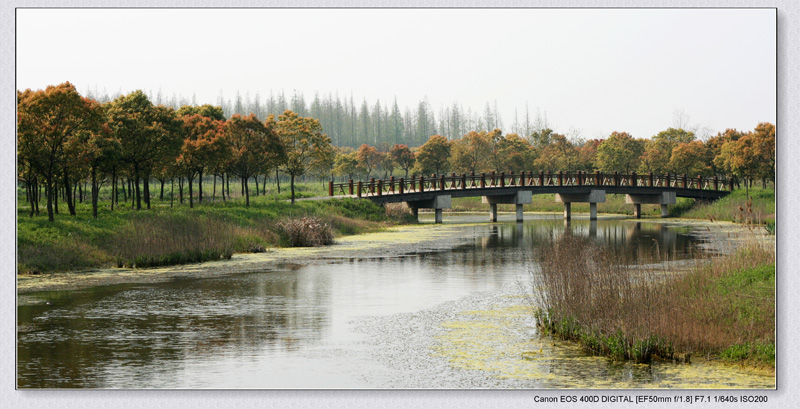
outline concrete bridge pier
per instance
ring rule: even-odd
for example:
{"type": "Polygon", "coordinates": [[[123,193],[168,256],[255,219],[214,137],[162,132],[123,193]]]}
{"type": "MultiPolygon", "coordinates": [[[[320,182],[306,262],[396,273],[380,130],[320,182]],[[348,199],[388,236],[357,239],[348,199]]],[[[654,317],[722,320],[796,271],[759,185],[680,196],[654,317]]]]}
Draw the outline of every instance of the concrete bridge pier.
{"type": "Polygon", "coordinates": [[[482,203],[488,203],[490,206],[490,219],[493,223],[497,221],[497,204],[515,204],[516,210],[516,222],[523,222],[523,205],[532,203],[532,191],[520,191],[516,193],[508,195],[504,195],[482,196],[482,203]]]}
{"type": "Polygon", "coordinates": [[[434,209],[435,215],[434,223],[441,224],[443,221],[443,209],[448,209],[452,207],[452,200],[451,195],[438,195],[431,199],[428,199],[412,201],[408,201],[407,204],[412,210],[413,214],[418,218],[418,209],[423,208],[434,209]]]}
{"type": "Polygon", "coordinates": [[[661,217],[664,218],[668,217],[668,204],[676,204],[676,192],[672,191],[673,192],[663,192],[655,194],[626,194],[626,203],[634,204],[634,218],[641,218],[641,204],[659,204],[661,208],[661,217]]]}
{"type": "Polygon", "coordinates": [[[597,220],[597,203],[601,203],[606,201],[606,197],[605,190],[592,189],[587,192],[573,193],[556,193],[555,198],[556,202],[562,202],[564,205],[564,217],[567,221],[571,219],[571,202],[588,202],[590,205],[590,220],[597,220]]]}

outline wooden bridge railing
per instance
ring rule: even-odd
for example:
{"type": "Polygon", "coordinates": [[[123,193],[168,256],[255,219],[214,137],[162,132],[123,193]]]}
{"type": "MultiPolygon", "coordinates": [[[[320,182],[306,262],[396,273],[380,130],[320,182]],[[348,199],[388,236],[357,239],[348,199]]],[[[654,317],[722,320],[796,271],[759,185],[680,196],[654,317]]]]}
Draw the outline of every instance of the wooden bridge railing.
{"type": "Polygon", "coordinates": [[[345,183],[329,182],[329,196],[346,195],[354,195],[358,197],[366,197],[408,193],[502,187],[553,186],[613,186],[677,188],[722,191],[731,191],[735,181],[731,178],[678,175],[674,174],[661,175],[632,173],[622,174],[616,172],[612,174],[596,172],[592,173],[579,171],[570,173],[560,171],[556,173],[549,171],[515,173],[511,172],[467,174],[436,175],[413,177],[408,179],[392,177],[388,179],[380,180],[373,178],[366,182],[349,180],[345,183]]]}

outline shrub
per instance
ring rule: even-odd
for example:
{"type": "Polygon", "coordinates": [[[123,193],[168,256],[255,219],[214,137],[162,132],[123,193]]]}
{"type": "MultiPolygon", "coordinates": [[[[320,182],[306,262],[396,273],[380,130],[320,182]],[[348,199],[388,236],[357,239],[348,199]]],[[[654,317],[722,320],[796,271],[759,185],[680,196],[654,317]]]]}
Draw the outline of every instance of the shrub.
{"type": "Polygon", "coordinates": [[[290,245],[293,247],[315,247],[325,245],[332,244],[334,236],[330,225],[315,217],[303,217],[298,219],[288,219],[278,224],[282,231],[287,237],[290,245]]]}

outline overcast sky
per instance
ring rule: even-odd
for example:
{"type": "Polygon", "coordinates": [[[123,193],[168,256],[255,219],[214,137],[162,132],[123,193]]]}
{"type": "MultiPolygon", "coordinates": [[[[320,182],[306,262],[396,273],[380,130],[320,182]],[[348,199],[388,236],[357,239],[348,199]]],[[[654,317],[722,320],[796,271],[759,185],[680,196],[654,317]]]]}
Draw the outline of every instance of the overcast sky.
{"type": "Polygon", "coordinates": [[[37,89],[69,80],[83,92],[89,88],[127,93],[136,89],[197,97],[198,103],[215,103],[221,90],[230,99],[236,94],[301,91],[309,103],[316,90],[324,95],[330,92],[360,100],[389,102],[396,96],[402,109],[427,98],[438,117],[439,107],[457,102],[482,114],[486,103],[496,102],[506,128],[514,121],[515,107],[522,116],[526,102],[533,113],[537,108],[547,115],[550,126],[560,133],[578,130],[583,138],[605,137],[613,131],[626,131],[637,137],[649,137],[674,124],[674,113],[681,110],[692,124],[716,133],[727,128],[752,129],[761,121],[776,122],[776,15],[773,9],[470,9],[401,10],[197,9],[166,10],[148,9],[18,9],[16,16],[17,89],[37,89]]]}

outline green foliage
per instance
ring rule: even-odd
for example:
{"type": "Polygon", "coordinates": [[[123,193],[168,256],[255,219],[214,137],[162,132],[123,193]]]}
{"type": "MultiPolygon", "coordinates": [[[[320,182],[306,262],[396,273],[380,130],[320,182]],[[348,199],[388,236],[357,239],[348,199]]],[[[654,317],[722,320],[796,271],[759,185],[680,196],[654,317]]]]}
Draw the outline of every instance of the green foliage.
{"type": "Polygon", "coordinates": [[[775,343],[764,343],[754,342],[734,345],[726,349],[720,353],[720,358],[732,362],[751,362],[757,364],[772,366],[774,367],[775,363],[775,343]]]}
{"type": "Polygon", "coordinates": [[[445,137],[438,135],[432,135],[425,144],[420,147],[416,155],[417,163],[415,167],[415,173],[419,173],[425,175],[433,173],[439,174],[448,170],[451,151],[451,143],[445,137]]]}
{"type": "Polygon", "coordinates": [[[639,167],[640,162],[640,158],[644,150],[644,142],[640,140],[636,140],[630,135],[624,132],[613,132],[611,136],[597,147],[596,166],[601,172],[612,173],[615,171],[629,173],[639,167]]]}

